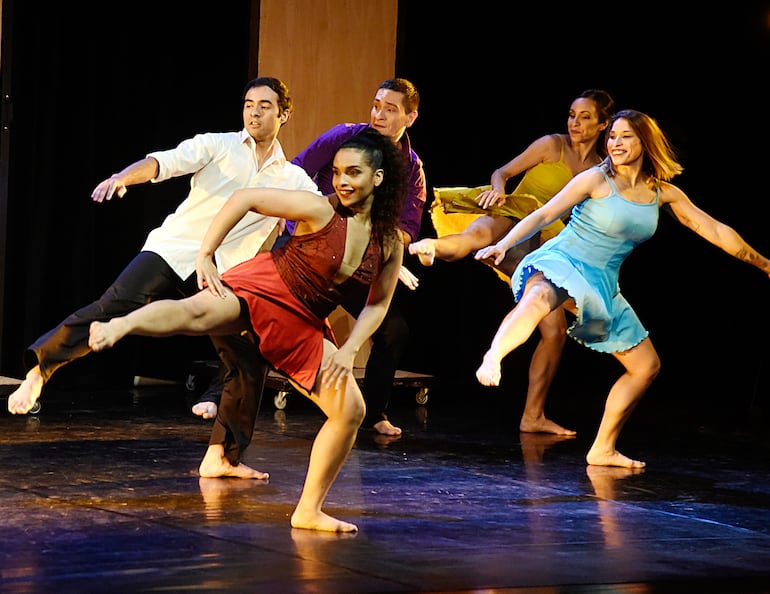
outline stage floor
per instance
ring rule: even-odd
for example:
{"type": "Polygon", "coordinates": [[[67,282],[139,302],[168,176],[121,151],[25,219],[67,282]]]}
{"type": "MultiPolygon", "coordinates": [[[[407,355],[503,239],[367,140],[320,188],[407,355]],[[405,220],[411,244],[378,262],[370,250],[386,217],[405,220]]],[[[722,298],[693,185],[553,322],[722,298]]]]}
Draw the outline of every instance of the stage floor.
{"type": "Polygon", "coordinates": [[[402,438],[390,441],[361,430],[352,453],[330,493],[326,510],[360,526],[356,535],[335,535],[292,529],[288,521],[301,489],[312,439],[323,420],[319,412],[298,395],[280,411],[265,397],[245,463],[271,474],[270,482],[198,478],[196,468],[206,448],[210,424],[190,414],[187,395],[176,386],[119,390],[46,392],[38,415],[12,416],[3,407],[0,440],[0,591],[13,593],[182,592],[356,593],[461,592],[611,593],[770,592],[770,442],[766,424],[684,411],[667,415],[642,411],[630,420],[619,449],[649,463],[643,472],[585,466],[584,457],[599,418],[595,415],[561,409],[554,419],[579,430],[577,439],[518,433],[519,402],[473,400],[464,406],[444,405],[438,393],[423,407],[410,396],[399,397],[390,416],[405,429],[402,438]]]}

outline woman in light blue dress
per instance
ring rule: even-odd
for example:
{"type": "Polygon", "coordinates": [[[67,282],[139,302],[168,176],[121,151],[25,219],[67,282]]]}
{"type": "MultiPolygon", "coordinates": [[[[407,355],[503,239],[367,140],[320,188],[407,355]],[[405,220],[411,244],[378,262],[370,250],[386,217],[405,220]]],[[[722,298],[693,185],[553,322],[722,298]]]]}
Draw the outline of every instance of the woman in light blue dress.
{"type": "Polygon", "coordinates": [[[653,235],[657,227],[659,208],[667,204],[679,222],[722,250],[770,275],[770,261],[753,248],[731,227],[715,219],[691,202],[685,193],[669,181],[682,171],[669,142],[653,118],[634,110],[622,110],[611,118],[606,144],[608,156],[603,163],[577,175],[547,203],[520,221],[497,244],[478,250],[476,259],[493,258],[498,264],[510,248],[523,242],[572,209],[570,220],[564,230],[524,258],[514,272],[511,285],[517,304],[502,322],[476,374],[479,383],[489,386],[500,385],[502,359],[529,338],[541,320],[562,304],[576,316],[567,333],[575,340],[593,350],[612,354],[625,369],[608,394],[602,419],[595,439],[587,455],[587,464],[637,468],[645,466],[644,462],[627,457],[616,450],[616,443],[623,426],[646,390],[659,372],[660,360],[645,328],[620,292],[618,278],[621,265],[635,247],[653,235]]]}

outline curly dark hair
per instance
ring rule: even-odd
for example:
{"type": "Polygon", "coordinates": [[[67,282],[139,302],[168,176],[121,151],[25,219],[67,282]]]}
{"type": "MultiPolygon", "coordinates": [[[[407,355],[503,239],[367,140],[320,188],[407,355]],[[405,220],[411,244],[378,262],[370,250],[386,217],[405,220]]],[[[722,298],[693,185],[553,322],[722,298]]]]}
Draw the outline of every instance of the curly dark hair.
{"type": "Polygon", "coordinates": [[[382,182],[375,190],[375,195],[371,210],[372,234],[381,242],[390,236],[399,236],[398,231],[402,205],[407,189],[407,176],[405,159],[403,154],[392,140],[372,128],[367,127],[360,132],[346,139],[337,149],[348,148],[358,150],[364,154],[368,165],[375,169],[382,169],[384,173],[382,182]]]}

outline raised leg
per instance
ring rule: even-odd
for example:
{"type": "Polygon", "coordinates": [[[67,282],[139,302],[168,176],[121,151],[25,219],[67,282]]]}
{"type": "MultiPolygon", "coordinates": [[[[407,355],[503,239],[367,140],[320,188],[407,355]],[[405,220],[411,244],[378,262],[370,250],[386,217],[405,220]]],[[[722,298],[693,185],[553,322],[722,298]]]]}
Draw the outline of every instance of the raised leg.
{"type": "Polygon", "coordinates": [[[410,254],[417,255],[421,263],[426,266],[430,266],[436,258],[446,261],[455,261],[463,258],[486,246],[491,244],[501,237],[512,227],[513,223],[509,218],[499,216],[485,215],[475,220],[462,232],[437,238],[426,238],[410,244],[408,249],[410,254]]]}
{"type": "Polygon", "coordinates": [[[192,296],[181,300],[165,299],[150,303],[124,316],[114,318],[106,322],[92,322],[90,328],[88,346],[96,352],[110,348],[119,340],[129,334],[158,337],[162,337],[177,334],[198,335],[234,333],[242,329],[244,325],[240,320],[240,305],[236,296],[228,290],[225,298],[216,297],[206,289],[192,296]]]}
{"type": "Polygon", "coordinates": [[[527,340],[542,320],[554,309],[560,304],[560,298],[555,288],[545,279],[541,273],[536,273],[528,279],[522,298],[516,306],[505,316],[496,333],[489,348],[483,358],[482,363],[476,372],[476,376],[481,385],[494,386],[499,385],[501,377],[501,364],[504,357],[527,340]]]}

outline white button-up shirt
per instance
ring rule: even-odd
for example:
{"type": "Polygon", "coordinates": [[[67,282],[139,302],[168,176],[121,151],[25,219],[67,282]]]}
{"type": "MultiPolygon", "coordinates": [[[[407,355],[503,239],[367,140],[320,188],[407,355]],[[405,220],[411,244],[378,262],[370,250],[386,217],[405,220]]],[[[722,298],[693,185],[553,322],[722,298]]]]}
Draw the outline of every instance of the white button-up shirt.
{"type": "MultiPolygon", "coordinates": [[[[278,140],[274,140],[272,152],[259,169],[255,142],[245,129],[240,132],[202,133],[182,142],[174,149],[152,152],[147,155],[156,159],[159,165],[159,172],[153,183],[192,173],[189,194],[173,213],[169,214],[161,225],[150,232],[142,249],[160,254],[181,278],[185,279],[195,271],[195,258],[211,221],[234,191],[246,187],[274,187],[286,189],[310,191],[320,195],[316,185],[303,169],[287,161],[278,140]]],[[[274,230],[280,219],[249,212],[227,235],[214,255],[220,272],[254,256],[274,230]]]]}

